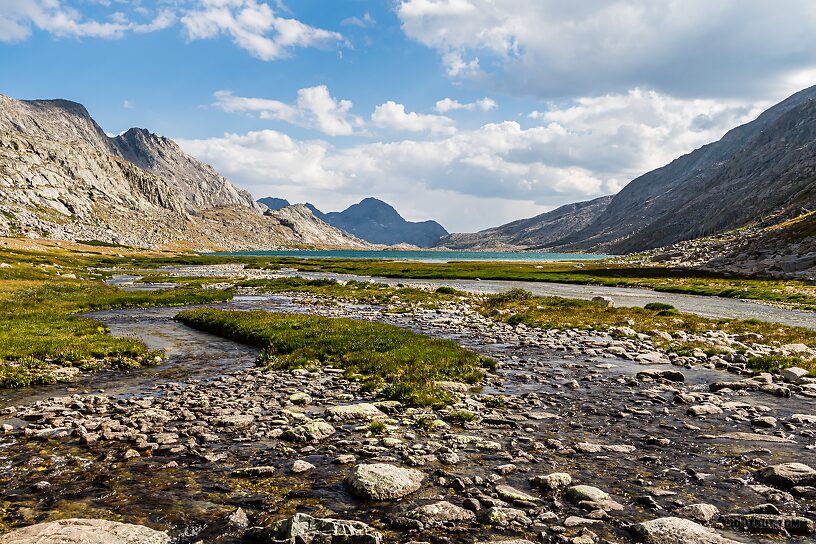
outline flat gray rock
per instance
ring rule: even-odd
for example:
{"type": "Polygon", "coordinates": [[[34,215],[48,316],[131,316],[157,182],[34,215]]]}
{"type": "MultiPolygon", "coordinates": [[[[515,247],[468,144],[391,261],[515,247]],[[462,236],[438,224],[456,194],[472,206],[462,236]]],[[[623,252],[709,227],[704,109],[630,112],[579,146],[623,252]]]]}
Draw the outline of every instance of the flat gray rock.
{"type": "Polygon", "coordinates": [[[38,524],[18,529],[0,536],[0,544],[153,544],[166,544],[170,542],[169,536],[163,532],[157,531],[144,526],[94,519],[71,518],[67,519],[38,524]]]}
{"type": "Polygon", "coordinates": [[[384,463],[377,463],[373,464],[363,464],[357,465],[346,479],[347,484],[353,494],[365,498],[376,500],[387,500],[401,498],[419,489],[424,478],[424,474],[418,470],[399,467],[384,463]]]}
{"type": "Polygon", "coordinates": [[[629,529],[639,541],[649,544],[738,544],[736,541],[723,537],[714,531],[690,520],[674,517],[656,518],[646,522],[631,525],[629,529]]]}
{"type": "Polygon", "coordinates": [[[349,405],[337,405],[326,408],[326,418],[335,421],[362,420],[371,420],[386,417],[386,414],[373,404],[369,403],[360,403],[349,405]]]}

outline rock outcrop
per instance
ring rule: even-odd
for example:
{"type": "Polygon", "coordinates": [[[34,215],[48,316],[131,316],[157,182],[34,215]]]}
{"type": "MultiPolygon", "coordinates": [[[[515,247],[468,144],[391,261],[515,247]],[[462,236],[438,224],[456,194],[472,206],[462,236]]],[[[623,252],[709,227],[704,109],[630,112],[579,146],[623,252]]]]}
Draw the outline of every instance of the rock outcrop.
{"type": "Polygon", "coordinates": [[[272,249],[296,245],[366,247],[365,243],[317,219],[303,206],[289,207],[269,213],[247,193],[238,189],[211,167],[185,154],[175,142],[142,129],[132,129],[117,137],[108,137],[81,104],[63,100],[18,101],[0,94],[0,235],[79,240],[92,240],[143,247],[169,246],[181,249],[218,250],[272,249]]]}

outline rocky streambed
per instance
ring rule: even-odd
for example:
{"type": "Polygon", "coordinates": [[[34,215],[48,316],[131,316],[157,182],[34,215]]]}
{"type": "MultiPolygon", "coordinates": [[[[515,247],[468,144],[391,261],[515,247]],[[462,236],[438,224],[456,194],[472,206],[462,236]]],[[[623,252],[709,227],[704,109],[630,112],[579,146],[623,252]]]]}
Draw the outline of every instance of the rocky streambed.
{"type": "MultiPolygon", "coordinates": [[[[715,366],[742,372],[740,365],[719,365],[692,358],[670,359],[644,339],[614,337],[605,333],[536,330],[493,322],[462,303],[394,315],[379,307],[339,304],[312,298],[245,296],[218,307],[296,311],[385,321],[431,335],[452,339],[501,363],[478,389],[456,383],[444,384],[458,399],[452,408],[436,412],[379,401],[336,368],[271,372],[253,366],[256,350],[191,330],[171,320],[178,309],[105,312],[95,315],[117,334],[135,334],[168,353],[168,361],[160,367],[0,396],[0,530],[9,530],[59,518],[98,518],[145,525],[167,533],[175,542],[414,542],[456,543],[517,541],[570,542],[738,542],[812,541],[816,513],[816,413],[808,378],[736,375],[715,366]]],[[[6,534],[0,542],[23,542],[6,534]]]]}

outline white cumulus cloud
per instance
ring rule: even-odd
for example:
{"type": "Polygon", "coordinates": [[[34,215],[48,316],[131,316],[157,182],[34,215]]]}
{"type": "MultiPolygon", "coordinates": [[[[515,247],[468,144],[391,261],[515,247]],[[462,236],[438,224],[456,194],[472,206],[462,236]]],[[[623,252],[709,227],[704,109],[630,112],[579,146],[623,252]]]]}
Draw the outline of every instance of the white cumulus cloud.
{"type": "Polygon", "coordinates": [[[461,103],[457,100],[449,98],[445,98],[436,102],[435,110],[440,113],[446,113],[450,111],[462,110],[469,111],[479,110],[480,111],[489,111],[496,108],[498,105],[495,100],[488,97],[483,98],[469,103],[461,103]]]}
{"type": "Polygon", "coordinates": [[[486,78],[496,87],[515,94],[533,94],[544,97],[565,97],[610,92],[622,92],[637,86],[653,88],[677,96],[776,96],[796,90],[791,83],[816,66],[816,31],[816,4],[810,0],[788,0],[782,4],[765,0],[685,0],[681,2],[666,0],[589,0],[578,2],[555,0],[399,0],[396,10],[406,36],[437,51],[451,78],[486,78]]]}
{"type": "Polygon", "coordinates": [[[79,11],[58,0],[0,0],[0,42],[14,43],[27,39],[35,28],[58,37],[119,39],[129,33],[147,33],[165,29],[173,25],[177,19],[171,10],[165,9],[158,11],[153,18],[144,22],[136,22],[119,12],[111,14],[108,21],[103,21],[85,18],[79,11]]]}
{"type": "Polygon", "coordinates": [[[748,102],[682,99],[649,90],[633,89],[628,92],[586,97],[563,104],[547,104],[529,127],[515,121],[485,124],[477,129],[435,134],[396,103],[386,103],[379,109],[381,124],[401,126],[412,123],[413,132],[430,132],[433,137],[357,144],[341,148],[322,140],[296,140],[275,131],[260,131],[209,139],[181,141],[185,150],[206,161],[257,194],[346,204],[369,195],[387,195],[399,209],[402,202],[417,211],[424,200],[444,225],[456,230],[475,230],[539,212],[567,203],[614,193],[634,177],[665,164],[680,155],[721,137],[727,130],[756,116],[767,105],[748,102]]]}
{"type": "Polygon", "coordinates": [[[276,60],[288,56],[290,48],[299,47],[324,47],[342,42],[343,38],[339,33],[314,27],[292,18],[279,17],[269,4],[252,0],[201,0],[199,8],[188,10],[181,19],[189,40],[211,39],[223,35],[231,36],[234,43],[257,58],[266,61],[276,60]]]}
{"type": "Polygon", "coordinates": [[[349,135],[355,132],[355,128],[363,125],[362,119],[349,113],[354,104],[349,100],[338,100],[332,97],[326,85],[298,89],[296,102],[291,105],[277,100],[236,96],[229,91],[223,90],[215,92],[215,105],[224,111],[233,112],[248,112],[256,114],[262,119],[281,120],[295,125],[317,130],[329,136],[349,135]]]}
{"type": "Polygon", "coordinates": [[[421,114],[414,112],[406,112],[404,105],[393,101],[389,101],[376,107],[371,117],[373,124],[379,127],[396,131],[419,132],[427,132],[435,134],[451,134],[456,132],[454,121],[450,118],[445,116],[429,114],[421,114]]]}

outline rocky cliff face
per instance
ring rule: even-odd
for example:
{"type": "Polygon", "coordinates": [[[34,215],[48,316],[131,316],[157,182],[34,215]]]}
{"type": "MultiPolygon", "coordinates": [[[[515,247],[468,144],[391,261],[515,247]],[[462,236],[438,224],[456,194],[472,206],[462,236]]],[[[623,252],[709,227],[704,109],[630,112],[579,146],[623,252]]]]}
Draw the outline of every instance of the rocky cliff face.
{"type": "Polygon", "coordinates": [[[611,200],[612,196],[605,196],[589,201],[569,204],[531,218],[519,220],[500,226],[473,233],[455,233],[444,237],[437,242],[436,247],[443,247],[456,250],[481,249],[485,250],[496,249],[529,249],[546,246],[589,225],[604,211],[611,200]]]}
{"type": "Polygon", "coordinates": [[[390,205],[375,198],[365,198],[359,203],[353,205],[341,212],[335,212],[323,213],[311,204],[305,204],[315,216],[336,227],[357,237],[372,243],[388,245],[409,244],[421,247],[431,247],[443,236],[449,233],[436,221],[411,222],[406,220],[390,205]]]}
{"type": "Polygon", "coordinates": [[[176,193],[182,198],[189,213],[195,213],[200,209],[221,206],[243,206],[262,210],[248,192],[239,190],[210,166],[199,161],[183,152],[174,141],[139,128],[132,128],[123,134],[111,139],[111,143],[118,155],[145,170],[161,177],[167,181],[176,193]]]}
{"type": "Polygon", "coordinates": [[[305,209],[282,210],[277,214],[265,215],[249,194],[236,188],[212,168],[183,153],[174,141],[135,128],[116,138],[109,138],[81,105],[64,100],[18,101],[0,94],[0,235],[18,235],[75,240],[99,240],[137,246],[169,245],[194,249],[244,250],[285,247],[297,244],[328,246],[363,247],[364,243],[316,219],[305,209]]]}
{"type": "Polygon", "coordinates": [[[798,93],[766,111],[754,121],[731,130],[719,141],[705,146],[633,181],[614,197],[606,209],[591,225],[559,241],[556,245],[570,249],[597,250],[613,253],[625,253],[663,246],[744,226],[775,214],[782,219],[796,216],[816,205],[816,85],[798,93]]]}

